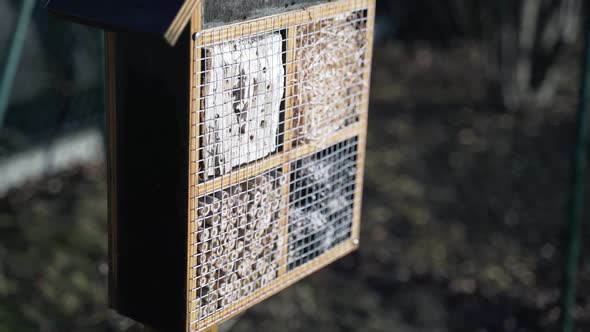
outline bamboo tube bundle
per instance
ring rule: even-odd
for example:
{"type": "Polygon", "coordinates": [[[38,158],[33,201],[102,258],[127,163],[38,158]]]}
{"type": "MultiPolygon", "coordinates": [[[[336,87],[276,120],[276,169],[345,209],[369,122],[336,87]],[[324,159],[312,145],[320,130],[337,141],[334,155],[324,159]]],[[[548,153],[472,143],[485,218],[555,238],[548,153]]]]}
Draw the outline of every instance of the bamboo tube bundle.
{"type": "Polygon", "coordinates": [[[259,191],[257,191],[254,195],[253,199],[254,203],[255,206],[259,206],[260,203],[262,199],[263,194],[259,191]]]}
{"type": "Polygon", "coordinates": [[[256,243],[256,245],[253,251],[253,253],[257,258],[263,258],[265,257],[260,257],[262,254],[265,247],[262,244],[260,238],[256,243]]]}
{"type": "Polygon", "coordinates": [[[247,285],[242,285],[241,289],[240,287],[240,291],[239,293],[240,297],[244,297],[248,295],[249,293],[249,289],[247,285]]]}
{"type": "Polygon", "coordinates": [[[275,195],[275,198],[271,201],[271,205],[270,207],[271,211],[276,212],[278,212],[281,207],[281,202],[282,202],[280,198],[281,198],[280,195],[275,195]]]}
{"type": "Polygon", "coordinates": [[[274,250],[267,246],[265,246],[262,252],[261,256],[266,259],[272,261],[274,261],[275,258],[273,254],[274,254],[274,250]]]}
{"type": "Polygon", "coordinates": [[[216,302],[216,309],[222,308],[268,283],[276,277],[276,273],[270,273],[269,266],[278,264],[278,241],[280,232],[278,225],[280,204],[283,200],[282,189],[279,185],[281,176],[285,182],[287,178],[279,172],[272,171],[204,197],[200,200],[202,211],[207,212],[206,220],[196,229],[199,253],[198,285],[207,299],[205,305],[212,310],[211,300],[216,302]]]}
{"type": "Polygon", "coordinates": [[[273,239],[272,234],[266,234],[268,235],[263,236],[260,241],[261,245],[263,248],[263,252],[264,252],[267,250],[269,253],[271,249],[269,247],[272,242],[273,239]]]}
{"type": "Polygon", "coordinates": [[[244,241],[242,240],[238,240],[236,244],[236,251],[237,253],[241,253],[244,249],[244,241]]]}
{"type": "Polygon", "coordinates": [[[238,197],[239,201],[240,204],[244,205],[248,205],[249,199],[250,199],[249,195],[245,192],[241,192],[238,197]]]}
{"type": "Polygon", "coordinates": [[[298,27],[295,39],[295,74],[292,82],[287,83],[295,88],[294,94],[297,99],[293,126],[296,130],[296,134],[299,141],[304,143],[315,142],[321,142],[336,131],[358,120],[358,115],[360,111],[361,95],[365,86],[363,74],[364,60],[367,44],[366,34],[363,24],[358,24],[359,12],[352,15],[341,15],[298,27]]]}
{"type": "Polygon", "coordinates": [[[222,190],[216,194],[216,197],[220,198],[222,202],[222,204],[226,204],[229,200],[231,197],[229,193],[225,190],[222,190]]]}
{"type": "Polygon", "coordinates": [[[218,257],[214,255],[210,255],[209,260],[208,258],[207,264],[210,264],[208,265],[214,268],[212,269],[216,269],[220,266],[218,265],[222,262],[219,262],[223,259],[220,257],[218,257]]]}
{"type": "Polygon", "coordinates": [[[234,290],[234,284],[230,282],[228,282],[226,286],[226,297],[227,295],[230,299],[232,298],[232,294],[234,290]]]}
{"type": "Polygon", "coordinates": [[[259,280],[260,286],[258,287],[263,287],[267,285],[269,282],[268,276],[266,274],[262,274],[258,280],[259,280]]]}
{"type": "Polygon", "coordinates": [[[228,234],[225,232],[221,231],[221,228],[218,229],[220,229],[219,234],[216,238],[222,243],[225,243],[227,238],[228,238],[228,234]]]}
{"type": "Polygon", "coordinates": [[[198,216],[198,217],[202,218],[203,221],[204,219],[204,217],[208,216],[211,212],[211,206],[203,202],[199,202],[199,207],[197,212],[198,216]]]}
{"type": "MultiPolygon", "coordinates": [[[[234,288],[230,294],[230,300],[232,303],[236,302],[239,298],[239,290],[234,288]]],[[[236,287],[234,286],[233,286],[231,287],[236,287]]]]}
{"type": "Polygon", "coordinates": [[[230,297],[224,297],[223,299],[222,297],[221,306],[222,308],[228,306],[232,303],[230,299],[228,298],[230,297]]]}
{"type": "Polygon", "coordinates": [[[232,208],[231,207],[229,201],[223,204],[222,203],[221,213],[221,217],[223,218],[227,218],[231,217],[232,208]]]}
{"type": "Polygon", "coordinates": [[[258,260],[255,264],[255,271],[260,275],[264,274],[267,270],[268,264],[265,260],[258,260]]]}
{"type": "MultiPolygon", "coordinates": [[[[260,246],[260,240],[265,233],[265,229],[261,228],[258,228],[253,231],[253,238],[252,251],[254,251],[253,247],[254,248],[256,248],[260,246]]],[[[260,219],[257,224],[258,225],[261,227],[262,227],[262,222],[260,219]]]]}
{"type": "Polygon", "coordinates": [[[239,232],[238,228],[232,228],[229,233],[229,238],[230,240],[234,240],[238,239],[239,233],[239,232]]]}
{"type": "Polygon", "coordinates": [[[206,264],[208,261],[208,255],[204,253],[202,253],[198,255],[198,263],[201,265],[206,264]]]}
{"type": "Polygon", "coordinates": [[[235,271],[236,262],[235,261],[230,259],[227,263],[226,266],[226,271],[229,273],[235,271]]]}
{"type": "Polygon", "coordinates": [[[204,196],[203,200],[205,204],[209,207],[212,214],[214,214],[218,213],[221,207],[221,201],[220,199],[216,197],[211,195],[206,195],[208,196],[204,196]]]}
{"type": "Polygon", "coordinates": [[[247,215],[246,215],[248,220],[255,220],[256,218],[256,213],[257,207],[253,204],[252,204],[248,206],[247,211],[247,215]]]}
{"type": "Polygon", "coordinates": [[[209,264],[204,264],[200,266],[199,274],[202,276],[206,276],[210,270],[209,269],[209,264]]]}
{"type": "Polygon", "coordinates": [[[201,297],[196,296],[193,300],[195,305],[196,305],[197,308],[201,306],[202,302],[201,297]]]}
{"type": "Polygon", "coordinates": [[[225,235],[228,228],[228,226],[230,222],[227,220],[222,219],[219,221],[220,229],[221,233],[225,235]]]}
{"type": "Polygon", "coordinates": [[[235,263],[237,262],[239,258],[239,254],[238,252],[234,250],[235,251],[231,251],[229,255],[229,259],[230,261],[235,263]]]}
{"type": "Polygon", "coordinates": [[[216,214],[212,216],[211,221],[211,225],[216,225],[220,224],[222,219],[221,218],[220,214],[216,214]]]}
{"type": "Polygon", "coordinates": [[[246,227],[248,225],[248,221],[246,217],[242,216],[244,215],[242,213],[241,216],[238,220],[237,225],[239,227],[246,227]]]}
{"type": "Polygon", "coordinates": [[[237,240],[233,239],[226,239],[228,240],[224,241],[224,246],[227,250],[228,252],[233,251],[236,245],[237,240]]]}
{"type": "Polygon", "coordinates": [[[246,232],[243,237],[244,241],[246,246],[249,247],[251,242],[252,242],[253,237],[253,233],[251,232],[246,232]]]}
{"type": "Polygon", "coordinates": [[[262,195],[260,201],[260,207],[265,210],[269,203],[269,198],[267,192],[267,191],[264,192],[266,193],[262,195]]]}
{"type": "Polygon", "coordinates": [[[240,296],[240,291],[242,287],[243,281],[242,283],[242,279],[238,279],[233,283],[234,285],[233,287],[234,291],[234,295],[236,298],[237,300],[240,296]]]}
{"type": "Polygon", "coordinates": [[[217,288],[217,292],[220,298],[224,298],[226,296],[227,292],[227,282],[225,281],[221,281],[218,286],[217,288]]]}
{"type": "Polygon", "coordinates": [[[258,220],[260,220],[266,216],[264,215],[268,212],[261,207],[259,207],[256,209],[255,218],[258,220]]]}
{"type": "Polygon", "coordinates": [[[251,272],[251,264],[249,260],[245,260],[245,258],[242,262],[238,263],[238,265],[237,272],[240,277],[244,277],[250,274],[251,272]]]}
{"type": "Polygon", "coordinates": [[[224,247],[219,240],[213,240],[212,248],[214,253],[222,262],[218,263],[221,265],[225,265],[225,261],[227,256],[223,255],[224,253],[224,247]]]}
{"type": "Polygon", "coordinates": [[[198,247],[199,252],[204,253],[206,253],[209,249],[209,243],[207,242],[203,242],[199,244],[198,247]]]}
{"type": "Polygon", "coordinates": [[[218,242],[219,232],[219,228],[215,226],[214,226],[210,228],[210,237],[213,241],[217,240],[218,242]]]}
{"type": "Polygon", "coordinates": [[[206,275],[201,275],[198,280],[199,287],[201,287],[201,288],[206,286],[208,282],[208,279],[206,275]]]}
{"type": "Polygon", "coordinates": [[[208,315],[208,306],[204,305],[200,305],[199,304],[198,309],[199,307],[198,312],[199,319],[205,319],[208,315]]]}
{"type": "Polygon", "coordinates": [[[260,175],[254,179],[254,183],[256,187],[256,188],[260,188],[265,185],[267,184],[269,179],[264,175],[260,175]]]}
{"type": "Polygon", "coordinates": [[[218,299],[218,291],[212,291],[207,294],[207,303],[216,303],[218,299]]]}
{"type": "Polygon", "coordinates": [[[213,315],[217,310],[217,302],[212,303],[208,304],[208,312],[207,312],[209,316],[213,315]]]}

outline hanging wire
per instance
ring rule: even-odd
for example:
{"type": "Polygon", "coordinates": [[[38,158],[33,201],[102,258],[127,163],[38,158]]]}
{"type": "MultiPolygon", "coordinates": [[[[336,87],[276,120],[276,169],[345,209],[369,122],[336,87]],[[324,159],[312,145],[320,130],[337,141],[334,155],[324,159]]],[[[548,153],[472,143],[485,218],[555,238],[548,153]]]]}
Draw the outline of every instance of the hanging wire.
{"type": "Polygon", "coordinates": [[[17,22],[13,38],[9,48],[9,51],[5,67],[2,77],[0,77],[0,129],[2,128],[12,89],[13,82],[17,71],[25,41],[26,34],[31,20],[33,11],[35,7],[36,1],[34,0],[23,0],[21,10],[17,22]]]}
{"type": "Polygon", "coordinates": [[[564,271],[564,281],[562,311],[562,332],[573,332],[574,328],[573,309],[575,304],[576,292],[576,281],[581,244],[581,235],[584,200],[584,193],[585,175],[587,168],[587,156],[588,144],[590,136],[590,127],[588,110],[590,95],[590,18],[588,15],[590,12],[590,6],[585,4],[585,39],[583,67],[578,108],[576,121],[577,125],[576,136],[576,143],[573,158],[573,170],[569,206],[569,214],[567,242],[567,254],[564,271]]]}

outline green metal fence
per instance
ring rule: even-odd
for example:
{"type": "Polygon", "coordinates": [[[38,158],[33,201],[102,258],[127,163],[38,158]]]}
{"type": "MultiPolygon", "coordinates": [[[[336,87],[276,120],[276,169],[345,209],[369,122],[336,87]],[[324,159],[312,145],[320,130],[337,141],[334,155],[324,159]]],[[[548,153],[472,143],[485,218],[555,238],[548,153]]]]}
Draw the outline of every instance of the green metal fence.
{"type": "Polygon", "coordinates": [[[86,127],[101,127],[104,122],[104,104],[103,35],[100,31],[75,24],[65,23],[49,15],[38,0],[8,0],[8,7],[16,19],[8,35],[6,53],[0,48],[0,156],[19,150],[31,145],[46,144],[60,135],[86,127]]]}

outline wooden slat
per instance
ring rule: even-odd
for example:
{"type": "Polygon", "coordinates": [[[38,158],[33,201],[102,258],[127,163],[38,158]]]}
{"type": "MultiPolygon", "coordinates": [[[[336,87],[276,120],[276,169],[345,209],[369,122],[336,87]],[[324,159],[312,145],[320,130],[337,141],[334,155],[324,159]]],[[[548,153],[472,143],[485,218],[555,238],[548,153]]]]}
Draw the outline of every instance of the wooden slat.
{"type": "MultiPolygon", "coordinates": [[[[200,54],[196,54],[195,45],[191,40],[190,55],[190,94],[190,116],[189,123],[190,127],[189,136],[189,191],[189,203],[187,243],[187,261],[186,318],[186,330],[191,331],[191,322],[197,318],[192,316],[191,304],[196,295],[196,259],[194,259],[191,251],[194,243],[194,235],[197,231],[196,227],[196,189],[198,178],[197,174],[198,168],[199,133],[198,112],[200,108],[200,95],[201,91],[196,87],[200,87],[200,77],[201,67],[200,54]]],[[[199,0],[199,5],[195,9],[192,14],[190,39],[193,39],[193,34],[201,30],[201,13],[202,7],[199,0]]]]}
{"type": "Polygon", "coordinates": [[[338,131],[332,136],[320,143],[316,144],[304,144],[286,151],[280,152],[232,171],[229,174],[197,184],[197,196],[201,196],[206,194],[215,192],[228,187],[245,181],[270,170],[276,169],[282,166],[285,160],[294,160],[301,157],[321,151],[337,143],[354,137],[360,134],[362,129],[361,122],[347,127],[338,131]]]}
{"type": "Polygon", "coordinates": [[[197,195],[201,196],[208,193],[212,193],[236,184],[241,183],[265,172],[266,171],[278,168],[283,164],[283,157],[281,153],[275,154],[241,167],[223,176],[197,184],[197,195]]]}
{"type": "Polygon", "coordinates": [[[348,126],[336,132],[331,136],[325,140],[320,143],[312,144],[305,144],[291,150],[290,153],[290,160],[296,160],[309,155],[319,152],[328,148],[340,142],[359,136],[361,133],[363,126],[361,122],[348,126]]]}
{"type": "MultiPolygon", "coordinates": [[[[164,37],[170,45],[174,45],[177,41],[181,34],[191,18],[194,23],[194,14],[197,9],[197,7],[199,12],[201,12],[202,8],[201,4],[202,0],[186,0],[180,9],[172,22],[165,33],[164,37]]],[[[201,21],[201,16],[199,16],[198,20],[201,21]]]]}
{"type": "Polygon", "coordinates": [[[368,120],[369,98],[370,90],[372,55],[374,28],[375,4],[375,0],[370,0],[367,16],[367,35],[366,33],[367,43],[365,57],[365,81],[367,85],[364,89],[362,97],[362,106],[359,119],[361,127],[358,144],[357,169],[353,212],[352,237],[354,242],[358,245],[360,236],[360,228],[362,205],[362,198],[364,178],[366,147],[368,120]]]}

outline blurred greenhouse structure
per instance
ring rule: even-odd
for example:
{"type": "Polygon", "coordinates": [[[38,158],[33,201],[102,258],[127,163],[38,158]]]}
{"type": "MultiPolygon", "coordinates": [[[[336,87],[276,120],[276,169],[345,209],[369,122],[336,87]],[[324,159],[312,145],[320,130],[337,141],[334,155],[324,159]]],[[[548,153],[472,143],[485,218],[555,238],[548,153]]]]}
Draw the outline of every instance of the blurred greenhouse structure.
{"type": "MultiPolygon", "coordinates": [[[[0,128],[0,180],[0,192],[4,192],[12,186],[21,184],[30,177],[36,178],[81,162],[86,162],[103,158],[101,133],[104,121],[104,100],[102,60],[103,37],[100,31],[73,24],[68,24],[48,15],[42,5],[36,5],[32,13],[32,19],[26,27],[26,33],[10,94],[0,128]]],[[[23,0],[0,0],[0,62],[3,74],[8,69],[7,56],[12,47],[19,47],[13,43],[23,0]]]]}

